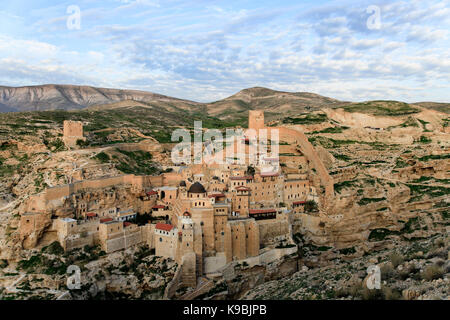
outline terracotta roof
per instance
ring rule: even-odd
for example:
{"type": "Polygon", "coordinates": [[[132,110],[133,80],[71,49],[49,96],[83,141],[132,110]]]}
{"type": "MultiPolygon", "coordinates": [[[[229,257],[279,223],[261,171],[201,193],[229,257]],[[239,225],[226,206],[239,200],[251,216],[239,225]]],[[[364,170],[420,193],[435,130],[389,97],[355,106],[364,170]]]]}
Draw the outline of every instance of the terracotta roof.
{"type": "Polygon", "coordinates": [[[213,198],[222,197],[226,196],[222,193],[218,193],[220,194],[211,194],[207,196],[210,198],[212,198],[215,197],[213,198]]]}
{"type": "Polygon", "coordinates": [[[124,222],[124,227],[126,227],[132,225],[132,223],[130,222],[124,222]]]}
{"type": "Polygon", "coordinates": [[[260,176],[263,177],[268,177],[279,176],[279,173],[260,173],[260,176]]]}
{"type": "Polygon", "coordinates": [[[157,223],[155,227],[157,229],[165,231],[171,231],[173,229],[173,225],[169,224],[161,223],[157,223]]]}
{"type": "Polygon", "coordinates": [[[90,212],[85,215],[88,217],[95,217],[96,215],[96,213],[90,212]]]}
{"type": "Polygon", "coordinates": [[[305,201],[297,201],[292,203],[294,204],[293,205],[305,204],[307,202],[305,201]]]}
{"type": "Polygon", "coordinates": [[[147,195],[156,195],[159,193],[153,190],[152,190],[148,192],[147,191],[147,195]]]}
{"type": "Polygon", "coordinates": [[[166,207],[163,205],[156,205],[151,208],[153,209],[162,209],[166,207]]]}
{"type": "Polygon", "coordinates": [[[253,214],[270,213],[275,213],[277,212],[276,209],[250,209],[249,212],[249,214],[253,214]]]}
{"type": "Polygon", "coordinates": [[[247,191],[252,190],[248,187],[243,186],[240,186],[236,187],[236,190],[243,191],[247,191]]]}
{"type": "Polygon", "coordinates": [[[253,180],[253,176],[232,176],[234,177],[230,177],[230,180],[253,180]]]}
{"type": "Polygon", "coordinates": [[[100,223],[103,223],[108,222],[114,220],[111,218],[105,218],[103,219],[102,220],[101,218],[100,223]]]}

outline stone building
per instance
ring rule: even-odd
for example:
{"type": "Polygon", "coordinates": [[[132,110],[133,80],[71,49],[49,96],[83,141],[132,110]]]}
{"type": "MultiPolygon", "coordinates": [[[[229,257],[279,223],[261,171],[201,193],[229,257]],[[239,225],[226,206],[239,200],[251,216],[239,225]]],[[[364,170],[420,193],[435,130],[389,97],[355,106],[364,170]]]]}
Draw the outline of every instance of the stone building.
{"type": "MultiPolygon", "coordinates": [[[[125,175],[78,181],[66,185],[49,188],[40,194],[31,196],[24,205],[25,213],[21,216],[20,232],[24,245],[31,247],[36,246],[39,238],[49,226],[66,251],[88,245],[99,245],[107,253],[125,249],[135,245],[146,244],[155,249],[156,255],[174,259],[181,267],[181,280],[183,285],[196,286],[197,277],[217,272],[233,261],[253,259],[257,260],[260,255],[282,243],[292,242],[291,233],[290,214],[301,214],[307,200],[313,199],[322,203],[333,189],[333,181],[329,176],[314,149],[301,132],[284,128],[280,128],[282,139],[290,145],[285,148],[286,153],[298,151],[295,157],[289,157],[296,170],[287,170],[279,165],[276,158],[264,157],[261,166],[250,170],[247,163],[181,166],[172,173],[158,176],[145,176],[125,175]],[[138,227],[136,218],[144,213],[152,218],[147,224],[138,227]]],[[[74,142],[83,135],[81,122],[64,122],[64,141],[74,142]]],[[[258,109],[249,112],[249,129],[276,129],[264,126],[264,113],[258,109]]],[[[250,150],[245,141],[238,141],[246,147],[246,153],[250,150]]]]}
{"type": "Polygon", "coordinates": [[[67,147],[75,147],[77,143],[78,139],[79,140],[85,141],[86,139],[83,135],[83,126],[82,122],[78,121],[64,120],[63,125],[63,141],[67,147]]]}

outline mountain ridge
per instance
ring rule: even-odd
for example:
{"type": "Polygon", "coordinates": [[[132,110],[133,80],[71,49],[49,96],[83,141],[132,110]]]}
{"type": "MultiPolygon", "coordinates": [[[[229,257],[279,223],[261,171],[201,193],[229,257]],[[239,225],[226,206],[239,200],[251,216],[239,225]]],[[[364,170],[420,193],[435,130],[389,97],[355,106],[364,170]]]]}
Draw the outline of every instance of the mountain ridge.
{"type": "Polygon", "coordinates": [[[161,101],[177,103],[184,103],[190,105],[197,104],[196,102],[184,100],[150,92],[136,90],[105,88],[101,88],[89,86],[67,85],[48,84],[43,85],[16,87],[0,86],[0,106],[5,106],[15,111],[35,111],[54,110],[61,109],[65,110],[86,108],[95,105],[108,104],[125,100],[136,100],[146,102],[150,102],[161,101]]]}
{"type": "MultiPolygon", "coordinates": [[[[249,110],[256,109],[262,109],[267,112],[269,119],[272,115],[299,114],[319,110],[323,108],[336,108],[358,103],[356,102],[343,101],[309,92],[292,92],[275,90],[259,86],[243,89],[233,95],[217,101],[204,103],[172,97],[156,93],[140,90],[105,88],[82,85],[52,84],[14,87],[8,86],[0,86],[0,112],[42,111],[49,110],[72,110],[90,108],[114,108],[132,106],[134,103],[152,108],[162,108],[168,111],[175,111],[181,109],[191,112],[202,112],[214,117],[225,119],[244,117],[249,110]]],[[[449,114],[450,103],[424,102],[416,102],[408,105],[425,107],[449,114]]]]}

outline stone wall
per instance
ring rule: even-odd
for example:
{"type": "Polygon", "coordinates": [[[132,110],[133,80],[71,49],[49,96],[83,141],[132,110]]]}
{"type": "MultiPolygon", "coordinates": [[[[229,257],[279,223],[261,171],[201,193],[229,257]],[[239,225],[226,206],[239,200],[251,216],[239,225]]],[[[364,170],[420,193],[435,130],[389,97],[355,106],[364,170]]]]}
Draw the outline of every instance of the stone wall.
{"type": "Polygon", "coordinates": [[[135,227],[137,228],[124,229],[123,233],[117,234],[119,235],[114,235],[110,238],[101,240],[102,249],[107,253],[129,248],[130,247],[142,243],[142,233],[140,227],[135,227]]]}
{"type": "Polygon", "coordinates": [[[267,220],[261,220],[257,221],[259,229],[259,242],[261,245],[265,245],[273,243],[283,239],[288,239],[290,231],[289,228],[289,223],[288,219],[271,219],[267,220]]]}
{"type": "Polygon", "coordinates": [[[216,256],[210,257],[205,257],[204,260],[204,273],[206,274],[210,273],[214,273],[221,269],[222,268],[227,264],[227,261],[226,256],[224,252],[221,252],[216,254],[216,256]]]}
{"type": "Polygon", "coordinates": [[[244,260],[241,262],[245,262],[250,266],[248,267],[252,267],[256,265],[265,265],[275,261],[279,260],[284,256],[296,253],[298,251],[297,246],[293,246],[295,247],[285,248],[280,248],[272,249],[263,253],[262,254],[255,257],[251,257],[244,260]]]}

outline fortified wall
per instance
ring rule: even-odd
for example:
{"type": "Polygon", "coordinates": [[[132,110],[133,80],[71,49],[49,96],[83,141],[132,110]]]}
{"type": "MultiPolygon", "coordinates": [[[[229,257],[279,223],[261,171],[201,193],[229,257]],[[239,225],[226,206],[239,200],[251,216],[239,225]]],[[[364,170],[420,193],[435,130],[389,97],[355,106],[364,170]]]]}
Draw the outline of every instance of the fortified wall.
{"type": "Polygon", "coordinates": [[[265,127],[264,122],[264,115],[262,110],[253,110],[249,112],[249,129],[259,130],[260,129],[267,129],[268,138],[272,136],[272,132],[278,131],[280,141],[285,141],[292,144],[296,144],[300,146],[302,152],[310,162],[320,178],[320,183],[326,192],[322,198],[324,206],[327,207],[330,202],[334,197],[334,183],[333,179],[329,174],[325,166],[319,157],[313,146],[302,132],[296,130],[283,127],[265,127]]]}

